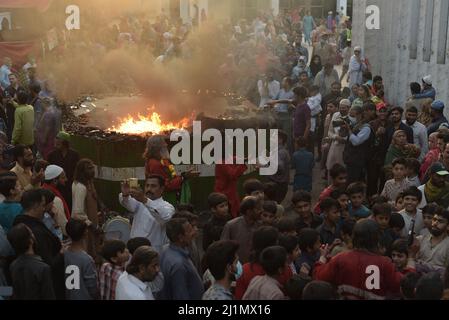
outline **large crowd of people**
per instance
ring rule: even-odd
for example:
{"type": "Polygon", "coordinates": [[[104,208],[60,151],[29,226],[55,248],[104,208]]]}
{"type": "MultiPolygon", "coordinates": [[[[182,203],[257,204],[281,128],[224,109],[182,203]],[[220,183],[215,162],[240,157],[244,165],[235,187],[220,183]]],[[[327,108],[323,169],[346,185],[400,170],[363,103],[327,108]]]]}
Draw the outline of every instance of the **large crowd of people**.
{"type": "MultiPolygon", "coordinates": [[[[326,19],[316,19],[308,12],[295,10],[275,16],[263,13],[253,21],[242,20],[221,27],[220,38],[227,42],[230,51],[217,74],[229,80],[229,90],[247,98],[258,109],[268,109],[276,116],[279,133],[279,166],[276,175],[244,180],[247,165],[216,165],[214,190],[206,190],[208,210],[202,211],[190,204],[186,185],[199,174],[193,170],[178,174],[170,161],[166,136],[154,136],[148,139],[145,153],[145,182],[143,188],[123,180],[120,194],[113,194],[131,217],[130,240],[103,240],[102,229],[105,210],[95,188],[95,165],[90,159],[82,159],[70,145],[70,135],[63,131],[60,105],[48,82],[37,79],[36,62],[31,60],[23,68],[14,70],[12,61],[6,58],[0,70],[1,91],[0,124],[0,286],[13,288],[6,299],[131,300],[232,300],[441,299],[449,297],[449,123],[444,115],[445,105],[428,75],[410,85],[410,98],[402,107],[389,104],[381,75],[374,75],[362,48],[351,43],[352,27],[348,17],[330,12],[326,19]],[[243,179],[244,196],[238,194],[237,183],[243,179]],[[319,190],[324,181],[328,186],[319,190]]],[[[162,65],[171,59],[188,59],[188,49],[184,45],[192,26],[172,22],[162,15],[156,22],[123,19],[104,39],[97,39],[106,48],[134,42],[147,47],[162,65]]]]}

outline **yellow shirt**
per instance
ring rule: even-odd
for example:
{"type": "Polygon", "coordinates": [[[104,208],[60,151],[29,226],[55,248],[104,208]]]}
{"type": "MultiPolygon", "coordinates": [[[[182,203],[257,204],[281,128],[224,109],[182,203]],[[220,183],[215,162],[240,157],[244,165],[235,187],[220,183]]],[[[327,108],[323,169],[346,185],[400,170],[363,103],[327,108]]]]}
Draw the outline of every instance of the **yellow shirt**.
{"type": "Polygon", "coordinates": [[[16,162],[16,163],[15,167],[10,171],[16,173],[19,182],[24,191],[29,190],[34,188],[31,183],[32,172],[30,168],[26,170],[19,165],[20,164],[16,162]]]}

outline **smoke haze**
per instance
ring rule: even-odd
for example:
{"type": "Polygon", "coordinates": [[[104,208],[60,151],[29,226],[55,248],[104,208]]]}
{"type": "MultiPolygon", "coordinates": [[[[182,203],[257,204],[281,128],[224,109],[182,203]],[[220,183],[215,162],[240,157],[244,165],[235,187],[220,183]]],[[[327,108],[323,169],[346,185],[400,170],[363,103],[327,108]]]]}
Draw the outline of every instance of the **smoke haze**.
{"type": "Polygon", "coordinates": [[[142,14],[140,1],[106,0],[96,0],[92,1],[69,1],[81,8],[81,30],[70,32],[63,55],[52,55],[39,65],[39,72],[41,77],[49,79],[49,83],[62,101],[73,102],[83,95],[105,96],[116,95],[143,94],[147,105],[127,106],[123,108],[123,115],[140,113],[145,114],[147,108],[154,105],[156,109],[165,119],[175,121],[195,113],[203,112],[212,116],[224,111],[226,100],[215,98],[211,91],[219,93],[228,92],[230,75],[224,76],[222,71],[230,49],[228,41],[229,37],[222,31],[222,27],[211,24],[205,24],[191,32],[185,42],[181,46],[184,57],[172,59],[164,64],[155,61],[157,57],[152,55],[152,48],[138,46],[124,41],[119,48],[106,48],[98,44],[97,40],[110,36],[111,25],[121,23],[120,18],[127,14],[137,16],[142,20],[155,21],[150,16],[156,16],[160,11],[160,5],[155,1],[146,5],[148,14],[142,14]]]}

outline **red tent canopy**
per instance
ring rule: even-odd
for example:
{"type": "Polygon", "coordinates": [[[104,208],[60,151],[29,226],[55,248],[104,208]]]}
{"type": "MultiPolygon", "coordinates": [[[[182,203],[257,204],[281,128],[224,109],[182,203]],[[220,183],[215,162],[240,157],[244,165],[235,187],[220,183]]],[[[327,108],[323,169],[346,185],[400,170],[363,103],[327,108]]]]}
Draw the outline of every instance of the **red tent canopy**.
{"type": "Polygon", "coordinates": [[[40,11],[46,11],[48,8],[52,0],[0,0],[0,8],[14,8],[12,9],[19,8],[36,8],[40,11]]]}
{"type": "Polygon", "coordinates": [[[8,57],[12,59],[15,65],[23,66],[28,60],[28,56],[31,55],[38,58],[40,57],[40,43],[36,41],[29,41],[25,42],[0,42],[0,62],[2,62],[4,57],[8,57]]]}

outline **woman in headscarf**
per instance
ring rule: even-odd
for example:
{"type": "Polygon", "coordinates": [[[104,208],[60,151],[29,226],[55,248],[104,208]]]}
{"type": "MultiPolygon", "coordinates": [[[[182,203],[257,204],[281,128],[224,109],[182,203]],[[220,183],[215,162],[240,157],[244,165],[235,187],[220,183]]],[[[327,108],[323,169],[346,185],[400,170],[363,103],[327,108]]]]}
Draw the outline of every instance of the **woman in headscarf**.
{"type": "Polygon", "coordinates": [[[351,105],[355,100],[357,98],[358,98],[359,89],[360,85],[356,84],[355,84],[351,87],[350,94],[350,95],[348,99],[351,101],[351,105]]]}
{"type": "Polygon", "coordinates": [[[401,130],[397,130],[393,135],[392,141],[388,149],[385,160],[384,165],[388,166],[392,163],[394,159],[399,158],[404,158],[406,157],[405,152],[405,147],[407,143],[407,137],[405,131],[401,130]]]}
{"type": "Polygon", "coordinates": [[[386,155],[384,166],[390,166],[394,159],[399,158],[416,158],[419,156],[420,152],[419,148],[412,144],[407,144],[407,136],[404,130],[397,130],[393,135],[392,141],[386,155]]]}
{"type": "Polygon", "coordinates": [[[428,139],[429,145],[429,151],[425,156],[422,162],[422,164],[420,168],[420,177],[421,181],[425,181],[427,171],[434,163],[439,161],[441,153],[441,151],[438,145],[438,137],[439,133],[435,132],[430,135],[428,139]]]}
{"type": "Polygon", "coordinates": [[[310,72],[312,76],[313,80],[315,77],[322,69],[323,68],[321,58],[319,55],[314,55],[310,64],[310,72]]]}
{"type": "Polygon", "coordinates": [[[354,48],[354,55],[351,57],[349,67],[349,86],[351,89],[354,84],[362,84],[363,82],[363,72],[367,70],[368,69],[367,65],[365,61],[362,57],[362,51],[361,47],[358,46],[354,48]]]}

